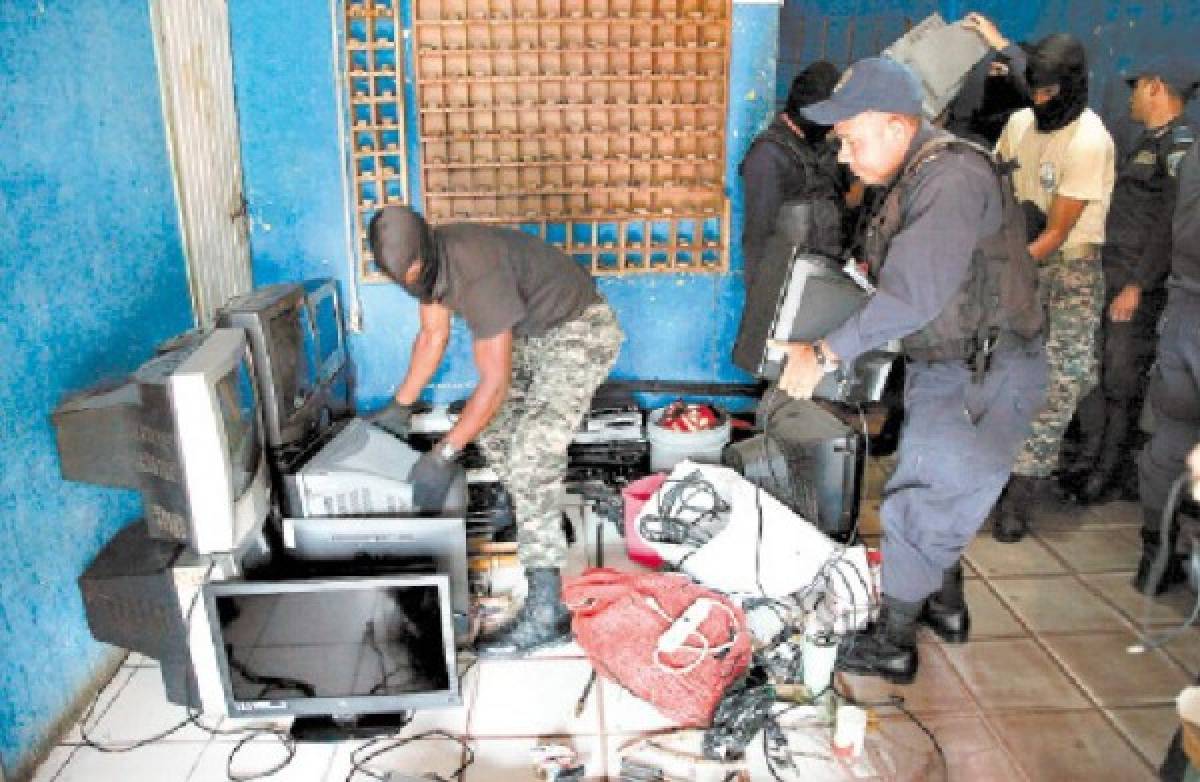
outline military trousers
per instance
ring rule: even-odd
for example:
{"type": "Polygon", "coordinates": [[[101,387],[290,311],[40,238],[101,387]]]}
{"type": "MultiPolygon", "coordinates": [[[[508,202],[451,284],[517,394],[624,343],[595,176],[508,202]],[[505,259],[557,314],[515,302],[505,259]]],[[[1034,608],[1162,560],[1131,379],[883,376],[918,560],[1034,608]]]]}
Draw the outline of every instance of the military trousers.
{"type": "Polygon", "coordinates": [[[1046,316],[1046,355],[1049,372],[1045,406],[1035,419],[1013,469],[1015,474],[1031,477],[1048,477],[1057,469],[1063,437],[1080,400],[1099,384],[1099,373],[1096,334],[1104,304],[1104,281],[1100,262],[1095,259],[1063,260],[1061,254],[1055,253],[1045,259],[1039,268],[1039,289],[1046,316]]]}
{"type": "Polygon", "coordinates": [[[512,497],[517,523],[518,556],[524,567],[562,567],[566,560],[566,543],[561,524],[562,482],[568,465],[568,448],[597,387],[606,379],[617,358],[624,335],[609,305],[604,300],[588,307],[581,315],[541,335],[514,338],[510,385],[505,401],[476,441],[512,497]]]}
{"type": "Polygon", "coordinates": [[[1200,441],[1200,293],[1172,289],[1161,321],[1157,357],[1151,375],[1148,396],[1155,423],[1153,435],[1141,455],[1139,466],[1139,492],[1143,508],[1156,512],[1163,510],[1171,485],[1185,469],[1187,453],[1200,441]]]}
{"type": "Polygon", "coordinates": [[[908,362],[904,397],[905,419],[898,448],[896,468],[885,487],[880,512],[883,529],[883,593],[909,603],[922,600],[942,586],[943,572],[957,561],[986,518],[1009,477],[1015,457],[1045,399],[1047,368],[1042,342],[1036,341],[1026,346],[997,348],[987,373],[978,382],[964,361],[908,362]]]}

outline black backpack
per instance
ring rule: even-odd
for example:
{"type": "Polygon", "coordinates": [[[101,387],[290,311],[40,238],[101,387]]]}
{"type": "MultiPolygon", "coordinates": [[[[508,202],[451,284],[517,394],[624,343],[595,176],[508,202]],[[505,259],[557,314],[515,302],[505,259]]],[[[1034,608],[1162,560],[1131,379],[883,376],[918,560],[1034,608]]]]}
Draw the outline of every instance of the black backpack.
{"type": "Polygon", "coordinates": [[[924,328],[902,340],[905,353],[914,359],[929,361],[960,359],[971,360],[989,353],[1000,338],[1009,335],[1029,341],[1042,333],[1045,317],[1039,293],[1037,265],[1029,253],[1026,211],[1015,197],[1010,175],[1016,164],[997,160],[987,149],[949,134],[940,134],[923,145],[904,168],[873,219],[866,242],[866,255],[872,276],[877,279],[891,239],[901,227],[903,199],[916,174],[924,165],[949,151],[961,150],[982,156],[987,161],[997,177],[1002,199],[1002,222],[999,231],[982,238],[976,246],[968,279],[945,310],[924,328]]]}

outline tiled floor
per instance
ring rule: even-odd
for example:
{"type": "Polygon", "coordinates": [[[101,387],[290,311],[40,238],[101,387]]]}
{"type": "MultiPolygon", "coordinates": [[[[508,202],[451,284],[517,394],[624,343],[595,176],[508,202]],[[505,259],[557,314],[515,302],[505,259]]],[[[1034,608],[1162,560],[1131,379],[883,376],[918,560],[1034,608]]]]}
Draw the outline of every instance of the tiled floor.
{"type": "MultiPolygon", "coordinates": [[[[915,683],[904,688],[862,677],[842,677],[842,687],[860,699],[878,701],[897,694],[941,742],[950,779],[971,782],[1022,780],[1150,780],[1176,724],[1172,700],[1200,666],[1200,636],[1193,630],[1164,650],[1133,657],[1126,651],[1145,619],[1159,629],[1182,620],[1190,612],[1192,594],[1182,590],[1157,601],[1144,600],[1127,585],[1137,556],[1136,507],[1116,504],[1094,509],[1046,509],[1033,537],[1017,545],[999,545],[984,532],[969,548],[967,593],[973,616],[972,642],[947,646],[923,631],[920,648],[921,670],[915,683]]],[[[577,716],[575,708],[591,668],[575,645],[530,660],[479,662],[464,675],[464,707],[455,710],[421,713],[406,733],[438,728],[463,737],[475,757],[464,778],[470,782],[534,780],[529,749],[544,736],[570,743],[583,760],[589,780],[616,779],[621,747],[647,733],[671,729],[671,722],[617,686],[601,679],[577,716]]],[[[34,779],[64,782],[217,782],[224,779],[237,736],[211,736],[193,727],[126,754],[103,753],[81,745],[78,727],[48,757],[34,779]]],[[[941,762],[921,728],[894,708],[878,708],[869,735],[869,765],[848,770],[820,757],[799,757],[803,779],[939,779],[941,762]]],[[[181,710],[165,702],[153,662],[130,658],[105,690],[89,725],[89,734],[100,742],[122,742],[154,734],[182,718],[181,710]]],[[[351,770],[351,754],[362,742],[302,745],[286,768],[268,779],[292,782],[341,782],[351,770]]],[[[443,740],[415,742],[372,761],[372,771],[452,774],[465,757],[461,744],[443,740]]],[[[232,772],[243,774],[272,766],[283,757],[275,740],[259,739],[233,757],[232,772]]],[[[610,533],[606,565],[633,568],[610,533]]],[[[752,780],[771,780],[756,749],[750,760],[752,780]]],[[[828,728],[807,728],[812,748],[827,747],[828,728]]],[[[576,571],[584,568],[583,550],[572,552],[576,571]]]]}

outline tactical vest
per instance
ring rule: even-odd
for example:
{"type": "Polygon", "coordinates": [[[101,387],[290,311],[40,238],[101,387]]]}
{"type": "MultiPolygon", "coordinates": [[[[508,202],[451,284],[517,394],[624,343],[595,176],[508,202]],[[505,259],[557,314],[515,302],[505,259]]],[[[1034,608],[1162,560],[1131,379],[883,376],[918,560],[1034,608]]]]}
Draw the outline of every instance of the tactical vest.
{"type": "Polygon", "coordinates": [[[891,241],[902,226],[905,199],[921,168],[941,155],[959,151],[984,157],[997,177],[1002,199],[1002,221],[998,231],[981,238],[974,250],[966,281],[939,315],[920,330],[902,339],[902,346],[906,356],[919,361],[966,360],[975,364],[976,369],[986,369],[986,358],[1001,339],[1029,340],[1041,334],[1045,318],[1039,297],[1037,266],[1028,252],[1025,214],[1015,198],[1011,180],[1012,163],[997,162],[987,149],[943,132],[924,144],[908,162],[889,191],[869,227],[864,249],[871,279],[877,282],[891,241]]]}
{"type": "Polygon", "coordinates": [[[843,202],[834,172],[823,169],[820,163],[818,150],[803,141],[779,119],[769,125],[756,139],[754,144],[771,143],[783,150],[797,169],[803,172],[803,190],[783,194],[785,203],[794,207],[789,213],[775,215],[774,230],[776,234],[785,233],[789,237],[802,236],[806,238],[799,250],[837,257],[841,255],[842,239],[843,202]],[[794,224],[800,214],[809,224],[801,226],[794,224]],[[806,208],[796,209],[799,204],[807,204],[806,208]]]}

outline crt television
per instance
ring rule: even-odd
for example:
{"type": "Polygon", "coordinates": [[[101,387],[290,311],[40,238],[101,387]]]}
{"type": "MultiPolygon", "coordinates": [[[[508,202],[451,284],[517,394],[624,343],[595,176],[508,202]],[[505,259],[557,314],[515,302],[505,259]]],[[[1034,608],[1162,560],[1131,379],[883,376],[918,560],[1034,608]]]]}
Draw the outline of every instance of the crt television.
{"type": "Polygon", "coordinates": [[[141,407],[137,436],[137,472],[149,531],[152,537],[186,543],[201,554],[236,550],[260,527],[267,514],[270,492],[252,360],[243,331],[219,328],[188,347],[154,357],[135,372],[141,407]]]}
{"type": "Polygon", "coordinates": [[[342,717],[461,706],[447,576],[441,575],[399,575],[283,581],[228,581],[205,585],[204,598],[229,714],[238,718],[289,715],[342,717]]]}
{"type": "Polygon", "coordinates": [[[323,278],[299,283],[282,283],[263,287],[230,299],[217,313],[218,326],[245,329],[256,365],[256,379],[263,406],[265,440],[270,449],[280,449],[303,445],[332,421],[353,413],[353,377],[347,355],[341,309],[335,280],[323,278]]]}

